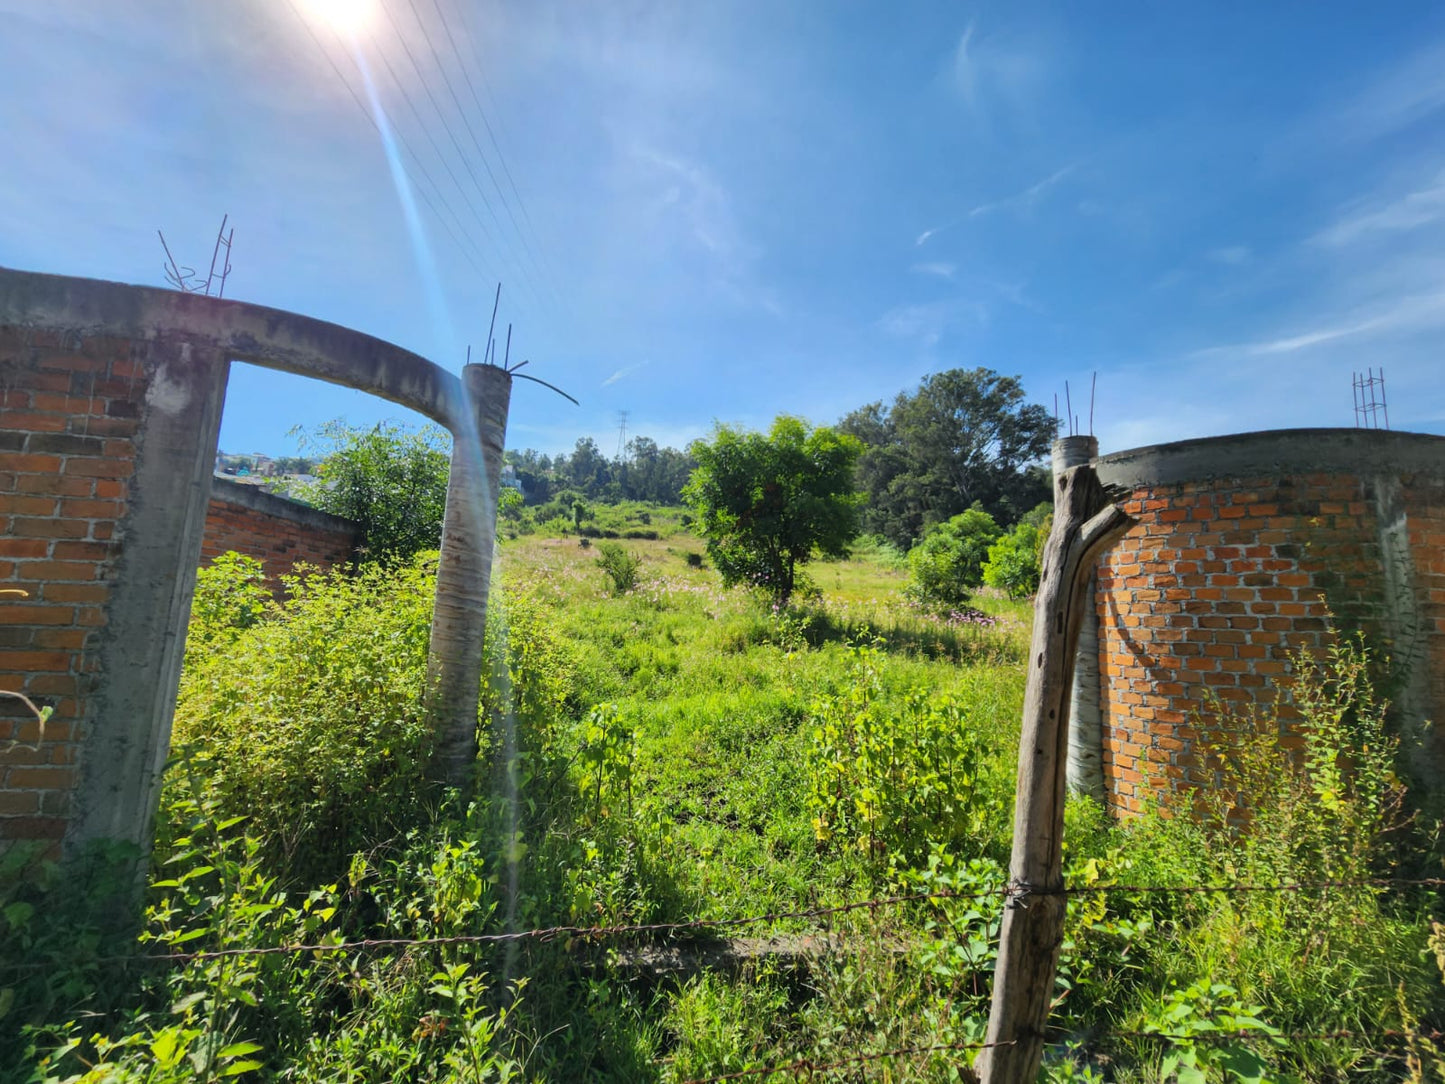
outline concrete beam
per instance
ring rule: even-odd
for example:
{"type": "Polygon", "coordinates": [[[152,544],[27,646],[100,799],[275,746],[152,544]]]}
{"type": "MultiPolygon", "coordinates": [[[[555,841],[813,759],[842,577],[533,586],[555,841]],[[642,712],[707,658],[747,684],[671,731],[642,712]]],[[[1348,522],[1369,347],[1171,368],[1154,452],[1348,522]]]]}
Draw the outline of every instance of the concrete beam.
{"type": "Polygon", "coordinates": [[[330,323],[262,306],[165,289],[18,271],[0,268],[0,324],[64,328],[84,334],[101,334],[147,342],[163,335],[185,337],[198,349],[372,393],[414,410],[455,432],[464,402],[458,377],[422,357],[374,337],[330,323]]]}

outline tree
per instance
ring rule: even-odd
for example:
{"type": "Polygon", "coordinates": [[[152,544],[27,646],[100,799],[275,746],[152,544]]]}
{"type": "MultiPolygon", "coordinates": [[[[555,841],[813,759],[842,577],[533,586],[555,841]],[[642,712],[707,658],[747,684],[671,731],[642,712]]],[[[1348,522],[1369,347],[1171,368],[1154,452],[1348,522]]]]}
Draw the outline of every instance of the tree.
{"type": "Polygon", "coordinates": [[[841,421],[838,428],[857,437],[866,446],[859,463],[859,483],[869,496],[865,527],[906,548],[914,544],[928,527],[961,513],[977,502],[1000,522],[1011,523],[1049,494],[1046,475],[1030,467],[1048,454],[1054,431],[1054,421],[1044,406],[1026,403],[1020,380],[982,368],[971,370],[954,369],[927,376],[915,394],[901,393],[890,408],[877,401],[854,411],[841,421]]]}
{"type": "Polygon", "coordinates": [[[698,464],[682,494],[696,512],[709,554],[727,586],[743,582],[762,590],[780,606],[787,606],[803,578],[797,568],[817,556],[846,557],[848,543],[857,535],[860,497],[855,491],[854,474],[861,447],[856,439],[826,427],[812,429],[799,418],[780,416],[766,435],[719,425],[710,441],[695,441],[688,450],[698,464]]]}
{"type": "Polygon", "coordinates": [[[392,564],[403,562],[422,550],[439,548],[449,476],[450,435],[434,425],[415,430],[393,423],[380,423],[369,429],[355,428],[338,419],[323,424],[314,438],[299,430],[302,448],[322,454],[315,468],[316,482],[289,487],[290,494],[322,510],[357,522],[362,530],[361,547],[366,559],[392,564]]]}
{"type": "Polygon", "coordinates": [[[984,565],[991,547],[1002,533],[992,516],[977,505],[967,511],[931,528],[920,543],[909,552],[910,581],[906,591],[921,602],[955,606],[962,605],[970,599],[972,590],[982,584],[984,565]]]}
{"type": "Polygon", "coordinates": [[[983,569],[983,582],[1006,592],[1010,599],[1028,598],[1037,591],[1040,580],[1042,551],[1049,533],[1052,517],[1052,504],[1042,503],[1022,518],[1008,534],[1002,535],[990,546],[983,569]]]}

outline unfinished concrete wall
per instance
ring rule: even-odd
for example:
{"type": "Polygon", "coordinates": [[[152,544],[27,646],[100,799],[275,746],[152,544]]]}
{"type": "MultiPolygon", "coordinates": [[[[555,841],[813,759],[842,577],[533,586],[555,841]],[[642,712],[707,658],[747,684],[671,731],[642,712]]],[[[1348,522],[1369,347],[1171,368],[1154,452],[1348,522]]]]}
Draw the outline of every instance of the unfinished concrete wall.
{"type": "Polygon", "coordinates": [[[204,528],[200,559],[203,566],[230,550],[262,560],[269,583],[278,586],[280,577],[292,573],[298,563],[322,569],[349,565],[355,558],[361,530],[354,521],[335,516],[290,499],[263,491],[260,487],[238,483],[223,477],[214,477],[204,528]]]}
{"type": "MultiPolygon", "coordinates": [[[[74,853],[96,839],[148,846],[179,676],[186,623],[212,487],[212,470],[229,363],[238,359],[367,390],[413,409],[475,440],[479,416],[496,429],[481,445],[501,447],[507,408],[480,410],[458,377],[389,344],[344,328],[261,307],[169,291],[0,269],[0,591],[0,641],[0,688],[24,693],[54,713],[42,736],[17,700],[0,697],[0,850],[29,839],[74,853]]],[[[476,508],[495,520],[496,492],[476,508]]],[[[485,591],[469,616],[481,628],[485,591]]],[[[433,652],[459,657],[434,635],[433,652]]],[[[500,373],[489,380],[510,387],[510,378],[500,373]]]]}
{"type": "Polygon", "coordinates": [[[1118,813],[1138,812],[1153,791],[1175,794],[1210,783],[1199,744],[1222,704],[1280,708],[1286,722],[1293,713],[1279,695],[1287,685],[1290,654],[1300,649],[1321,649],[1335,630],[1363,629],[1373,647],[1395,655],[1394,717],[1417,785],[1436,787],[1445,763],[1445,736],[1428,721],[1445,719],[1445,437],[1366,430],[1293,430],[1180,442],[1110,455],[1095,461],[1102,481],[1129,489],[1122,506],[1140,522],[1100,563],[1097,594],[1103,686],[1103,763],[1108,803],[1118,813]]]}

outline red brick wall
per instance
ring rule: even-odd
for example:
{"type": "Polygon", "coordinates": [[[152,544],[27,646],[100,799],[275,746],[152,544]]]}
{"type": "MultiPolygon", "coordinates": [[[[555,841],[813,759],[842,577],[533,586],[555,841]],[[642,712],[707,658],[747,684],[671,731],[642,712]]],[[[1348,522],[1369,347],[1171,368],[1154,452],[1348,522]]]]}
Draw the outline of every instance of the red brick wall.
{"type": "Polygon", "coordinates": [[[218,479],[208,509],[202,545],[202,566],[208,564],[221,554],[232,550],[262,559],[269,579],[274,582],[300,562],[323,568],[346,564],[354,558],[358,539],[356,527],[335,517],[324,517],[305,506],[267,494],[243,494],[232,496],[238,485],[218,479]],[[253,506],[264,502],[264,509],[253,506]]]}
{"type": "MultiPolygon", "coordinates": [[[[1171,796],[1211,782],[1198,742],[1223,705],[1271,707],[1288,683],[1288,659],[1295,650],[1324,648],[1333,629],[1363,628],[1377,645],[1388,637],[1388,595],[1378,515],[1381,479],[1322,473],[1279,477],[1232,478],[1138,487],[1122,506],[1140,521],[1101,563],[1098,592],[1104,733],[1103,763],[1109,802],[1117,813],[1140,811],[1151,788],[1171,796]]],[[[1411,639],[1424,673],[1428,711],[1445,721],[1445,482],[1408,475],[1398,481],[1413,565],[1413,599],[1400,600],[1422,618],[1411,639]]]]}
{"type": "Polygon", "coordinates": [[[84,703],[97,668],[95,653],[125,533],[129,482],[134,466],[136,432],[147,381],[140,352],[124,339],[62,335],[0,326],[0,590],[26,593],[0,595],[0,689],[23,693],[54,711],[41,737],[36,721],[17,699],[0,697],[0,851],[16,840],[59,840],[64,833],[77,766],[84,703]]]}

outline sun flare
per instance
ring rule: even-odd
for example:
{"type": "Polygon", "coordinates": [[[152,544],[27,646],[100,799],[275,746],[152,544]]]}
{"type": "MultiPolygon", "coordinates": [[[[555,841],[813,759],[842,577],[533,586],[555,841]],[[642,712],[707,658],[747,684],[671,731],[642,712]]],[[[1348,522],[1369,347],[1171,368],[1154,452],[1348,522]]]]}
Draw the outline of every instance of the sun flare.
{"type": "Polygon", "coordinates": [[[376,13],[376,0],[306,0],[309,13],[317,20],[342,33],[355,36],[368,29],[374,21],[376,13]]]}

